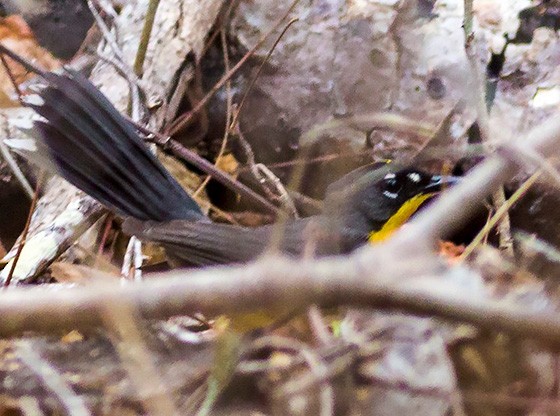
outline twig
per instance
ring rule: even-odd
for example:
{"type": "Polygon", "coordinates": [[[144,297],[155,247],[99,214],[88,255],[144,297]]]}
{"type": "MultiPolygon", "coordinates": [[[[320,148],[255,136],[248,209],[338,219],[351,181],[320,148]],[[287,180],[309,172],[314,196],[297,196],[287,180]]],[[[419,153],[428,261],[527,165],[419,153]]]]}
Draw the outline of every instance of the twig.
{"type": "Polygon", "coordinates": [[[361,114],[338,118],[314,125],[302,135],[301,142],[313,142],[330,131],[338,129],[351,127],[359,131],[368,131],[374,128],[381,129],[386,129],[413,135],[428,139],[433,138],[435,129],[432,125],[414,120],[394,113],[386,112],[374,112],[376,113],[361,114]]]}
{"type": "Polygon", "coordinates": [[[141,328],[138,327],[138,320],[133,307],[125,302],[114,302],[108,301],[100,312],[104,325],[113,333],[115,348],[123,365],[133,383],[137,394],[147,414],[164,416],[177,414],[171,395],[164,383],[142,336],[141,328]]]}
{"type": "MultiPolygon", "coordinates": [[[[0,139],[0,153],[22,188],[31,201],[34,196],[33,188],[31,186],[10,152],[4,141],[0,139]]],[[[21,103],[22,92],[11,69],[8,64],[4,55],[0,53],[0,60],[21,103]]],[[[6,126],[5,131],[6,137],[10,138],[10,133],[7,121],[7,117],[4,115],[3,117],[5,121],[4,124],[6,126]]]]}
{"type": "Polygon", "coordinates": [[[469,42],[473,35],[473,0],[464,0],[464,11],[463,28],[466,42],[469,42]]]}
{"type": "Polygon", "coordinates": [[[145,95],[141,86],[141,82],[125,63],[119,60],[106,55],[98,51],[97,56],[103,61],[113,66],[116,72],[122,76],[128,84],[130,89],[130,103],[126,113],[130,114],[132,120],[139,121],[142,117],[142,105],[141,96],[145,96],[145,95]]]}
{"type": "Polygon", "coordinates": [[[198,155],[185,147],[175,140],[151,131],[138,124],[134,124],[138,129],[146,134],[151,135],[151,139],[165,150],[169,151],[181,159],[193,165],[207,174],[211,175],[218,182],[230,189],[249,199],[261,208],[274,215],[278,215],[281,211],[267,200],[257,193],[243,184],[235,180],[225,173],[216,168],[213,164],[202,158],[198,155]]]}
{"type": "Polygon", "coordinates": [[[499,207],[483,228],[469,244],[459,258],[463,260],[472,254],[472,253],[486,237],[491,230],[499,223],[502,218],[520,198],[524,196],[529,189],[538,179],[542,175],[543,171],[538,171],[531,176],[516,190],[512,196],[499,207]]]}
{"type": "Polygon", "coordinates": [[[271,35],[282,23],[292,11],[300,0],[294,0],[286,12],[273,26],[270,31],[265,34],[250,51],[248,51],[238,63],[218,81],[200,102],[191,110],[183,116],[176,119],[172,125],[168,129],[165,133],[171,136],[177,133],[190,123],[192,119],[208,102],[212,97],[247,61],[264,43],[271,35]]]}
{"type": "Polygon", "coordinates": [[[261,184],[266,194],[270,197],[278,197],[286,211],[291,217],[298,218],[298,213],[294,203],[285,187],[277,176],[267,167],[260,163],[256,163],[255,157],[250,145],[243,136],[238,122],[241,112],[247,99],[270,57],[278,44],[287,31],[295,22],[300,20],[297,18],[293,18],[287,24],[278,36],[259,66],[256,73],[252,78],[239,104],[233,112],[233,119],[227,129],[231,130],[232,135],[236,136],[245,151],[250,169],[256,180],[261,184]],[[274,189],[275,193],[270,190],[274,189]]]}
{"type": "MultiPolygon", "coordinates": [[[[313,351],[308,348],[304,348],[300,353],[308,364],[310,370],[314,377],[320,380],[321,387],[319,392],[320,402],[320,416],[329,416],[334,415],[334,398],[335,396],[329,375],[330,370],[324,362],[313,351]]],[[[283,388],[283,392],[288,395],[289,388],[283,388]]],[[[292,386],[296,386],[295,382],[297,379],[293,382],[292,386]]]]}
{"type": "MultiPolygon", "coordinates": [[[[4,161],[5,161],[23,190],[30,200],[32,200],[34,196],[34,192],[31,186],[15,160],[12,156],[8,147],[5,143],[3,139],[0,139],[0,152],[4,161]]],[[[5,119],[5,131],[6,137],[10,137],[8,125],[6,117],[5,119]]]]}
{"type": "MultiPolygon", "coordinates": [[[[486,102],[486,98],[485,83],[478,64],[476,53],[473,47],[474,34],[473,29],[473,0],[464,0],[464,21],[463,25],[465,37],[465,50],[475,85],[475,100],[477,115],[477,120],[480,130],[482,141],[486,147],[490,142],[490,127],[488,110],[486,102]]],[[[514,255],[513,248],[513,240],[511,230],[511,223],[507,211],[501,218],[498,224],[499,246],[502,251],[511,257],[514,255]]],[[[500,207],[504,205],[506,201],[504,187],[498,187],[492,196],[493,203],[495,207],[500,207]]]]}
{"type": "MultiPolygon", "coordinates": [[[[115,19],[113,17],[113,25],[115,33],[113,34],[97,10],[92,0],[88,0],[88,5],[102,34],[104,39],[110,47],[110,49],[114,55],[114,58],[106,54],[101,51],[101,43],[97,53],[101,59],[111,64],[124,79],[128,82],[130,89],[130,101],[128,111],[134,120],[140,120],[142,107],[140,97],[144,95],[142,90],[139,76],[126,62],[124,55],[117,39],[118,29],[115,19]]],[[[99,1],[99,7],[104,9],[106,13],[114,17],[108,10],[110,6],[99,1]]]]}
{"type": "Polygon", "coordinates": [[[401,285],[401,281],[414,272],[434,273],[442,267],[431,257],[420,262],[420,258],[411,259],[408,268],[403,262],[403,246],[395,254],[395,247],[386,246],[364,248],[349,258],[330,258],[308,261],[294,261],[271,257],[245,267],[213,268],[198,272],[178,271],[170,272],[145,281],[124,286],[107,283],[89,286],[86,292],[81,287],[49,292],[46,297],[44,288],[16,288],[6,291],[0,299],[0,336],[16,335],[24,330],[39,331],[43,333],[69,328],[86,329],[99,325],[99,314],[106,304],[125,302],[134,306],[140,315],[146,318],[158,318],[200,312],[211,315],[220,313],[241,312],[265,308],[294,310],[313,303],[326,307],[340,304],[385,309],[401,309],[414,314],[434,316],[470,323],[484,329],[507,332],[512,335],[527,337],[555,347],[560,346],[560,321],[555,313],[543,313],[482,299],[477,295],[470,299],[463,293],[455,298],[445,293],[414,289],[413,285],[401,285]],[[400,261],[401,267],[393,267],[400,261]]]}
{"type": "Polygon", "coordinates": [[[124,56],[122,52],[121,48],[118,43],[116,36],[111,33],[111,31],[104,21],[92,0],[87,0],[88,6],[103,36],[103,38],[108,44],[119,61],[124,62],[124,56]]]}
{"type": "Polygon", "coordinates": [[[16,253],[12,262],[10,270],[4,283],[5,287],[9,286],[13,277],[15,270],[23,249],[25,245],[31,222],[39,196],[39,192],[44,173],[40,171],[37,181],[36,186],[29,211],[24,228],[22,232],[21,237],[16,253]]]}
{"type": "Polygon", "coordinates": [[[157,10],[160,0],[150,0],[146,14],[146,15],[138,49],[133,68],[136,75],[141,78],[143,74],[143,67],[149,43],[149,41],[153,27],[157,10]]]}
{"type": "Polygon", "coordinates": [[[83,400],[74,392],[60,373],[50,365],[48,361],[41,358],[39,354],[35,352],[31,341],[21,340],[16,342],[16,347],[15,351],[17,356],[33,373],[37,375],[46,389],[53,393],[60,404],[64,409],[66,414],[74,416],[87,416],[91,415],[83,400]]]}
{"type": "MultiPolygon", "coordinates": [[[[230,121],[232,118],[232,102],[231,81],[229,80],[225,83],[226,95],[226,118],[224,132],[221,145],[218,153],[215,159],[215,165],[216,165],[225,152],[229,137],[229,129],[230,121]]],[[[224,63],[226,74],[229,70],[230,66],[229,55],[227,46],[227,42],[225,30],[222,28],[220,31],[220,36],[224,63]]],[[[196,197],[206,186],[211,178],[209,174],[193,193],[193,197],[196,197]]],[[[227,15],[228,17],[231,10],[231,4],[227,15]]]]}
{"type": "Polygon", "coordinates": [[[311,305],[307,312],[307,316],[309,323],[310,328],[312,333],[317,341],[321,345],[328,345],[333,342],[333,337],[324,321],[322,314],[320,310],[316,305],[311,305]]]}
{"type": "Polygon", "coordinates": [[[143,259],[142,258],[142,243],[134,235],[129,240],[126,251],[124,256],[123,263],[121,270],[121,275],[123,279],[127,280],[131,280],[138,281],[142,280],[142,272],[141,268],[143,259]]]}
{"type": "Polygon", "coordinates": [[[235,111],[234,117],[230,128],[236,130],[238,122],[239,115],[241,112],[248,97],[265,66],[276,47],[284,35],[291,26],[299,20],[298,18],[294,18],[289,21],[281,32],[276,39],[272,46],[269,50],[259,66],[256,73],[252,78],[238,106],[237,111],[235,111]]]}
{"type": "MultiPolygon", "coordinates": [[[[233,133],[244,152],[247,160],[247,164],[254,178],[261,186],[267,196],[271,199],[275,198],[279,199],[287,214],[291,217],[298,218],[297,210],[288,192],[278,177],[271,172],[266,166],[260,163],[256,163],[255,155],[250,145],[240,130],[238,124],[232,124],[231,130],[232,128],[233,133]],[[273,192],[271,188],[275,189],[273,192]]],[[[238,110],[234,110],[234,113],[238,114],[238,110]]]]}
{"type": "Polygon", "coordinates": [[[4,55],[0,55],[0,59],[3,66],[18,97],[21,101],[22,94],[21,90],[17,81],[13,73],[8,64],[4,55]]]}

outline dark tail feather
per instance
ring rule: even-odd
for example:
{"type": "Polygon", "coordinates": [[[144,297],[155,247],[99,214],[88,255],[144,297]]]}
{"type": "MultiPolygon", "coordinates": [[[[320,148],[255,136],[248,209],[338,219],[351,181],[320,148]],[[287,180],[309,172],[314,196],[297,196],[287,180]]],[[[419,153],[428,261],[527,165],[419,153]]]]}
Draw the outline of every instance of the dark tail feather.
{"type": "Polygon", "coordinates": [[[25,102],[47,121],[39,120],[34,123],[34,131],[47,146],[62,176],[73,184],[120,214],[143,220],[166,221],[177,219],[198,219],[203,215],[197,204],[181,187],[150,151],[139,136],[133,125],[120,114],[109,101],[85,76],[67,69],[64,74],[46,73],[42,74],[47,86],[37,86],[38,96],[27,96],[25,102]]]}
{"type": "Polygon", "coordinates": [[[123,225],[124,232],[139,238],[159,243],[165,247],[166,253],[171,259],[182,265],[202,266],[207,265],[230,263],[245,263],[257,257],[270,248],[276,236],[282,236],[278,249],[287,254],[294,256],[301,255],[306,243],[306,229],[312,220],[308,219],[301,219],[285,224],[282,229],[277,229],[278,225],[266,225],[258,227],[245,227],[228,224],[213,223],[200,221],[172,221],[164,224],[126,219],[123,225]]]}

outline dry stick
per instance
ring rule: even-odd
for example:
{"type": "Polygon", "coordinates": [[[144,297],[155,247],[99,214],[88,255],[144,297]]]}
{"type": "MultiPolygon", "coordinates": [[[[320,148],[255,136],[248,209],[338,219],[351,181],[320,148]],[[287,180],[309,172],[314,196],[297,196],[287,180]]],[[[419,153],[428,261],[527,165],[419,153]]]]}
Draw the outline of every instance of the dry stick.
{"type": "Polygon", "coordinates": [[[8,64],[5,57],[2,55],[0,55],[0,59],[3,66],[8,76],[10,81],[16,92],[19,100],[20,98],[21,100],[22,93],[16,80],[15,77],[8,64]]]}
{"type": "Polygon", "coordinates": [[[19,288],[6,291],[0,299],[0,336],[15,335],[27,330],[49,333],[56,330],[73,328],[86,329],[99,325],[100,313],[107,304],[125,302],[134,306],[141,317],[162,318],[177,314],[188,314],[201,311],[210,314],[240,312],[265,308],[294,308],[315,303],[322,306],[341,304],[382,309],[401,309],[411,313],[467,322],[488,330],[499,330],[540,341],[554,347],[560,346],[560,322],[557,315],[531,311],[486,300],[423,290],[415,290],[413,286],[382,282],[390,276],[400,281],[411,274],[411,270],[392,270],[386,266],[403,259],[403,246],[380,248],[366,248],[347,258],[331,258],[312,261],[291,261],[279,258],[269,258],[245,267],[228,268],[224,267],[195,272],[175,271],[143,282],[126,285],[104,284],[88,286],[88,290],[73,288],[49,292],[47,297],[44,287],[19,288]]]}
{"type": "Polygon", "coordinates": [[[270,57],[280,41],[289,28],[295,23],[300,20],[297,18],[293,18],[288,22],[279,35],[276,39],[272,46],[269,50],[259,66],[255,75],[251,80],[235,112],[233,120],[230,127],[233,130],[235,130],[238,122],[239,115],[242,110],[249,95],[252,90],[270,57]]]}
{"type": "MultiPolygon", "coordinates": [[[[22,188],[31,201],[34,196],[33,189],[13,157],[4,141],[0,139],[0,153],[22,188]]],[[[10,81],[16,92],[19,100],[21,101],[22,93],[13,73],[8,64],[4,55],[0,54],[0,60],[10,80],[10,81]]],[[[6,132],[6,137],[10,137],[8,125],[6,116],[5,118],[6,132]]]]}
{"type": "Polygon", "coordinates": [[[143,73],[143,66],[145,59],[152,30],[154,25],[155,17],[160,0],[150,0],[146,14],[144,24],[136,57],[133,68],[135,73],[138,77],[142,77],[143,73]]]}
{"type": "MultiPolygon", "coordinates": [[[[27,180],[27,179],[10,152],[10,151],[4,140],[0,139],[0,154],[2,158],[6,163],[9,168],[26,195],[32,201],[34,194],[33,189],[27,180]]],[[[10,135],[7,118],[5,117],[1,117],[4,118],[5,130],[6,137],[10,137],[10,135]]]]}
{"type": "Polygon", "coordinates": [[[540,169],[527,179],[514,193],[507,201],[498,208],[494,214],[488,221],[483,228],[466,248],[459,258],[463,260],[470,256],[482,241],[486,238],[489,233],[509,211],[514,204],[525,195],[529,189],[538,179],[543,173],[540,169]]]}
{"type": "Polygon", "coordinates": [[[99,8],[105,11],[106,15],[111,16],[114,33],[112,33],[94,4],[92,0],[88,0],[88,5],[97,25],[103,36],[103,40],[109,45],[114,57],[106,55],[101,52],[103,46],[100,42],[97,54],[99,58],[111,64],[120,75],[128,82],[130,89],[130,96],[128,110],[132,115],[135,120],[140,119],[141,115],[141,107],[140,100],[141,92],[140,80],[136,73],[130,68],[126,62],[117,38],[118,34],[118,29],[115,18],[114,13],[110,13],[112,9],[98,0],[96,2],[99,8]]]}
{"type": "Polygon", "coordinates": [[[191,110],[182,117],[177,118],[173,124],[169,128],[166,134],[173,135],[177,133],[190,123],[192,119],[208,102],[211,98],[247,61],[264,43],[271,35],[282,23],[292,11],[300,0],[294,0],[286,12],[274,25],[269,32],[264,35],[251,50],[247,52],[239,62],[217,82],[201,101],[191,110]]]}
{"type": "MultiPolygon", "coordinates": [[[[124,62],[124,57],[121,49],[115,36],[111,35],[111,31],[106,24],[99,12],[96,6],[92,0],[87,0],[88,7],[94,18],[102,34],[104,39],[112,50],[116,57],[120,62],[124,62]]],[[[101,4],[98,5],[102,8],[101,4]]]]}
{"type": "Polygon", "coordinates": [[[160,375],[157,367],[142,335],[142,328],[138,326],[140,321],[136,315],[134,308],[124,302],[107,302],[101,316],[105,327],[114,335],[113,344],[124,368],[131,380],[146,414],[157,416],[178,415],[171,394],[160,375]]]}
{"type": "MultiPolygon", "coordinates": [[[[488,146],[490,137],[489,116],[485,100],[486,94],[484,86],[484,81],[479,69],[475,50],[473,48],[474,33],[473,30],[473,0],[464,0],[464,18],[463,25],[465,38],[465,42],[464,46],[467,58],[470,64],[475,84],[477,119],[479,125],[483,143],[488,146]]],[[[507,211],[502,217],[498,224],[499,246],[502,251],[511,257],[514,255],[513,248],[513,240],[511,230],[511,224],[507,211]]],[[[495,192],[492,196],[492,200],[495,207],[501,207],[506,203],[505,192],[502,185],[495,192]]]]}
{"type": "Polygon", "coordinates": [[[285,210],[292,217],[298,218],[297,210],[288,192],[274,173],[265,166],[256,162],[253,152],[248,142],[244,139],[238,122],[239,116],[249,95],[273,52],[284,35],[293,24],[299,20],[298,17],[290,20],[278,36],[265,57],[259,66],[255,75],[251,80],[238,106],[234,111],[233,119],[229,127],[228,127],[238,139],[245,151],[252,174],[257,181],[262,184],[262,188],[269,197],[277,196],[285,210]],[[270,187],[274,187],[275,193],[271,191],[270,187]]]}
{"type": "MultiPolygon", "coordinates": [[[[98,27],[103,35],[103,39],[109,45],[114,57],[101,53],[102,44],[99,45],[97,54],[103,60],[111,64],[116,70],[128,83],[130,87],[130,94],[127,112],[132,114],[132,118],[136,120],[140,119],[141,115],[141,105],[140,100],[141,93],[140,78],[136,72],[125,62],[124,55],[117,39],[118,29],[115,20],[109,11],[105,10],[106,5],[102,5],[100,1],[95,1],[101,9],[105,11],[107,15],[111,16],[114,33],[112,33],[94,4],[92,0],[88,0],[88,5],[98,27]]],[[[138,48],[143,48],[143,42],[149,42],[149,36],[148,39],[143,39],[138,48]]],[[[149,14],[145,19],[150,19],[149,14]]],[[[149,9],[146,14],[150,13],[149,9]]]]}
{"type": "MultiPolygon", "coordinates": [[[[196,271],[173,271],[143,282],[126,285],[103,284],[82,288],[73,288],[50,292],[46,297],[44,288],[13,288],[4,292],[0,298],[0,335],[7,336],[31,330],[47,333],[64,328],[93,328],[99,324],[101,310],[110,302],[126,302],[134,306],[142,317],[161,318],[177,314],[200,312],[211,314],[257,310],[264,308],[296,309],[315,303],[325,306],[340,304],[402,310],[412,313],[441,317],[466,322],[490,330],[498,330],[533,339],[555,347],[560,346],[560,321],[557,315],[533,311],[478,298],[450,297],[448,293],[432,293],[401,284],[403,278],[413,275],[436,273],[441,277],[442,267],[433,257],[425,254],[438,238],[462,226],[481,202],[518,170],[517,162],[502,152],[490,157],[471,171],[461,183],[445,192],[438,199],[387,242],[373,247],[366,247],[349,256],[299,261],[270,257],[246,266],[213,268],[196,271]]],[[[534,128],[519,144],[523,150],[549,155],[560,142],[560,119],[555,115],[534,128]]]]}
{"type": "Polygon", "coordinates": [[[193,165],[204,172],[212,176],[218,182],[230,189],[249,199],[261,208],[274,215],[278,215],[281,210],[251,189],[232,178],[227,174],[217,169],[214,165],[183,146],[175,140],[156,133],[136,124],[136,127],[145,133],[151,135],[155,143],[159,145],[165,150],[169,150],[177,157],[193,165]]]}
{"type": "MultiPolygon", "coordinates": [[[[231,129],[235,129],[232,135],[237,137],[237,141],[241,146],[247,160],[247,163],[254,178],[260,185],[266,195],[271,199],[277,197],[288,216],[297,218],[297,211],[294,204],[280,180],[265,166],[256,162],[254,153],[249,143],[245,138],[237,124],[236,124],[234,128],[232,123],[231,129]],[[274,186],[276,193],[269,188],[271,182],[274,186]]],[[[234,105],[234,113],[238,112],[234,105]]]]}
{"type": "MultiPolygon", "coordinates": [[[[232,102],[231,83],[228,79],[225,86],[226,90],[226,119],[224,132],[221,145],[218,154],[215,159],[215,165],[217,165],[220,159],[224,154],[229,137],[229,126],[232,115],[232,102]]],[[[222,28],[220,31],[220,37],[226,74],[229,71],[230,67],[229,55],[227,46],[227,42],[225,30],[222,28]]],[[[207,185],[211,177],[209,174],[194,192],[192,197],[196,197],[207,185]]]]}
{"type": "Polygon", "coordinates": [[[301,350],[300,354],[302,355],[307,363],[312,374],[318,379],[322,379],[320,389],[318,395],[319,395],[320,411],[319,416],[329,416],[334,415],[334,408],[335,396],[332,379],[328,377],[329,373],[329,370],[326,364],[322,361],[318,355],[308,347],[301,350]]]}
{"type": "Polygon", "coordinates": [[[463,28],[466,40],[470,39],[473,35],[473,0],[464,0],[464,13],[463,28]]]}
{"type": "Polygon", "coordinates": [[[66,379],[45,359],[44,359],[36,352],[32,341],[24,340],[16,341],[15,348],[15,354],[39,379],[42,383],[45,389],[52,393],[68,415],[77,416],[89,416],[92,414],[88,409],[83,398],[74,392],[66,379]]]}
{"type": "Polygon", "coordinates": [[[24,229],[21,235],[21,240],[19,244],[13,261],[9,272],[4,285],[6,287],[10,285],[14,273],[22,251],[26,241],[30,226],[32,217],[38,200],[39,195],[39,191],[44,174],[43,172],[40,172],[37,181],[34,193],[33,199],[31,200],[31,204],[24,228],[24,229]]]}

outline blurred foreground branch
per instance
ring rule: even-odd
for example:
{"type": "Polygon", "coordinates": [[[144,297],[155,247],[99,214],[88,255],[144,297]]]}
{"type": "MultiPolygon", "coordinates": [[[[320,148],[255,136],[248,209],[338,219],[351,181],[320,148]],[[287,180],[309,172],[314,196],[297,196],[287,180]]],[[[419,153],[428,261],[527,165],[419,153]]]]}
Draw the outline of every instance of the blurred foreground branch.
{"type": "MultiPolygon", "coordinates": [[[[340,304],[386,309],[401,309],[415,314],[435,316],[471,323],[482,328],[505,331],[513,334],[532,338],[554,346],[560,345],[560,321],[555,314],[534,313],[527,309],[504,306],[494,301],[481,299],[479,294],[470,298],[462,291],[453,296],[448,292],[432,292],[414,285],[414,281],[407,278],[413,269],[425,269],[430,264],[431,273],[436,272],[434,258],[414,258],[409,266],[388,268],[387,263],[395,265],[396,257],[387,257],[394,247],[366,248],[347,258],[335,258],[298,262],[280,258],[268,258],[244,267],[227,268],[223,267],[194,272],[177,271],[169,272],[165,276],[127,285],[106,284],[49,291],[39,288],[8,289],[0,299],[0,336],[19,335],[24,329],[46,333],[61,330],[94,328],[100,324],[100,317],[107,304],[132,304],[140,315],[146,318],[159,318],[202,311],[209,314],[239,312],[260,309],[274,310],[297,309],[315,303],[325,307],[340,304]]],[[[458,268],[447,273],[464,273],[464,269],[458,268]]]]}

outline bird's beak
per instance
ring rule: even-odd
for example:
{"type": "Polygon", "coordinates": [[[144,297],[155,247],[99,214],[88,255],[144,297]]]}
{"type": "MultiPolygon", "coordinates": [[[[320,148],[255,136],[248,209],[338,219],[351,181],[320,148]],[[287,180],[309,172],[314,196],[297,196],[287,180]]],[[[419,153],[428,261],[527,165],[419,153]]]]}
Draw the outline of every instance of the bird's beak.
{"type": "Polygon", "coordinates": [[[438,176],[433,176],[430,183],[426,185],[424,189],[424,193],[437,193],[445,189],[445,188],[453,186],[458,183],[461,179],[460,177],[452,176],[444,176],[436,175],[438,176]]]}

